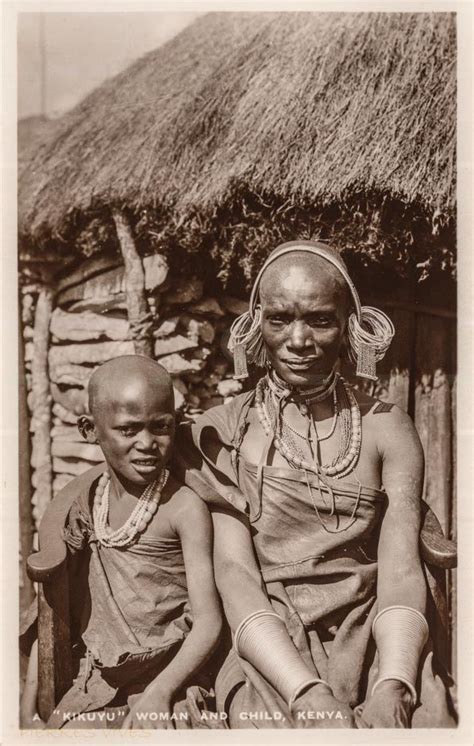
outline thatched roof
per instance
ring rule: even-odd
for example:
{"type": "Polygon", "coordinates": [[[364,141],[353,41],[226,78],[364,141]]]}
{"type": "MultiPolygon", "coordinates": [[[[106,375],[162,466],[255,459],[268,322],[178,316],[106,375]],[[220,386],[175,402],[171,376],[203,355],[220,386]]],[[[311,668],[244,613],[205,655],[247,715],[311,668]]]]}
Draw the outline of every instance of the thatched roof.
{"type": "Polygon", "coordinates": [[[23,162],[34,155],[29,152],[36,147],[51,126],[51,120],[42,115],[33,115],[19,119],[17,129],[17,145],[19,166],[21,171],[23,162]]]}
{"type": "MultiPolygon", "coordinates": [[[[124,205],[137,216],[145,207],[182,227],[185,220],[195,221],[189,230],[202,236],[223,209],[237,226],[269,207],[280,216],[287,211],[296,226],[293,211],[322,213],[333,205],[346,205],[350,212],[364,212],[363,203],[371,202],[371,226],[375,207],[391,200],[403,212],[445,225],[453,214],[455,197],[456,51],[454,13],[212,13],[201,18],[175,38],[96,90],[58,122],[19,175],[20,232],[34,238],[65,232],[79,215],[94,214],[111,204],[124,205]]],[[[239,239],[226,233],[229,243],[239,239]]]]}

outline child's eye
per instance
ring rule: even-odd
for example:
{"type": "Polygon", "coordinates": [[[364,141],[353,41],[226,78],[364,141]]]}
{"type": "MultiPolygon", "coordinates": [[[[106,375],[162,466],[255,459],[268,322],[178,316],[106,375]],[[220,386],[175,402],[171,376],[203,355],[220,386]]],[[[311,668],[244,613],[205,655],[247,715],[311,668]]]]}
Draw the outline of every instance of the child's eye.
{"type": "Polygon", "coordinates": [[[131,437],[136,434],[137,430],[134,428],[125,426],[123,427],[118,428],[119,432],[126,437],[131,437]]]}

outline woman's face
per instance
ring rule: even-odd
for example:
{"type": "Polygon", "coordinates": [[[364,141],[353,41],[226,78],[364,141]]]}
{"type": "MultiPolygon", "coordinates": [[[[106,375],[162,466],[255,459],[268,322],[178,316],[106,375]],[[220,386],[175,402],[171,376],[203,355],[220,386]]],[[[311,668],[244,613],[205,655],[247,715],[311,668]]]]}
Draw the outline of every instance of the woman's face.
{"type": "Polygon", "coordinates": [[[278,375],[288,383],[300,387],[318,386],[332,371],[340,354],[345,335],[348,315],[348,303],[347,292],[336,277],[331,267],[323,266],[315,256],[316,262],[288,263],[277,262],[266,271],[261,281],[260,294],[262,309],[262,333],[270,363],[278,375]]]}

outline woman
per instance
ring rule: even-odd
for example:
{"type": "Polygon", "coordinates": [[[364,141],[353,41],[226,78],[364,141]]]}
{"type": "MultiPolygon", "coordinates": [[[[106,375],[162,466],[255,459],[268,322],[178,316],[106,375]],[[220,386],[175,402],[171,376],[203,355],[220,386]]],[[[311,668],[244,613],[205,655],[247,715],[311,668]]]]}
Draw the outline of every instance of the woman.
{"type": "Polygon", "coordinates": [[[346,353],[357,363],[357,374],[375,380],[375,363],[383,357],[395,330],[382,312],[360,305],[358,294],[338,253],[323,243],[303,241],[280,245],[268,258],[255,281],[248,312],[235,322],[230,339],[238,377],[245,377],[247,360],[268,370],[255,389],[201,415],[194,425],[181,428],[179,449],[182,476],[213,509],[216,579],[234,641],[216,682],[217,707],[228,711],[230,727],[429,727],[455,725],[444,685],[434,668],[426,618],[426,586],[418,550],[423,469],[423,450],[411,420],[404,411],[352,389],[338,373],[340,356],[346,353]]]}

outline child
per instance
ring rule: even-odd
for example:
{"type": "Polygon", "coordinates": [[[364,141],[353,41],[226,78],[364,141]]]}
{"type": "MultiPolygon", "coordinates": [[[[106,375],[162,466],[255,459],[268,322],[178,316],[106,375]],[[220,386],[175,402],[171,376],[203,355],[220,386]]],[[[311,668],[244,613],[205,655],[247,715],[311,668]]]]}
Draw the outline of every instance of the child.
{"type": "Polygon", "coordinates": [[[63,491],[76,493],[64,535],[78,568],[71,579],[73,604],[78,607],[79,631],[85,646],[77,678],[50,718],[46,727],[77,727],[85,721],[90,728],[103,727],[107,721],[118,728],[115,715],[128,713],[121,727],[175,727],[181,718],[191,727],[189,709],[197,716],[196,687],[188,690],[187,701],[178,705],[179,717],[172,708],[186,693],[185,684],[196,683],[196,673],[215,648],[221,631],[220,605],[214,583],[212,561],[212,524],[205,504],[188,488],[175,481],[166,468],[172,452],[175,424],[173,389],[170,376],[160,364],[143,356],[123,356],[105,363],[92,374],[89,384],[89,416],[80,416],[77,427],[87,442],[100,444],[106,462],[75,478],[63,491]],[[98,717],[107,705],[114,718],[98,717]],[[80,713],[89,713],[88,718],[76,718],[80,713]]]}

